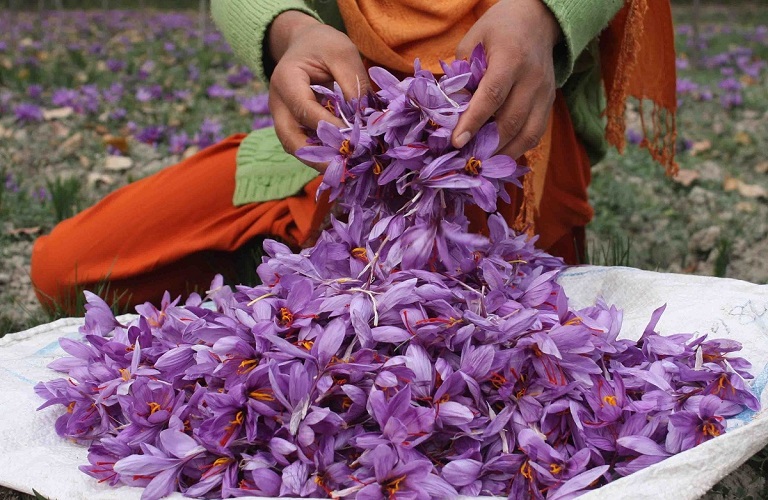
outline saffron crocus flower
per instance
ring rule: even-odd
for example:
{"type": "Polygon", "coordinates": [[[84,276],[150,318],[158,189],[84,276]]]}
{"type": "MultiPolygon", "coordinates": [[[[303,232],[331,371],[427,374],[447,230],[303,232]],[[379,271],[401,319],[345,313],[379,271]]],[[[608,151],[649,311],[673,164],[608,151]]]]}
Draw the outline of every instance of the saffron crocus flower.
{"type": "Polygon", "coordinates": [[[666,448],[671,453],[677,453],[691,448],[703,442],[718,436],[725,431],[725,422],[723,417],[718,415],[721,399],[713,395],[708,395],[699,400],[698,411],[680,411],[669,416],[669,431],[666,442],[666,448]]]}
{"type": "Polygon", "coordinates": [[[121,459],[114,464],[113,470],[120,475],[121,480],[129,484],[143,485],[145,489],[142,495],[142,500],[155,500],[165,497],[177,489],[181,470],[189,463],[204,454],[206,450],[191,437],[176,429],[170,428],[159,433],[159,447],[143,444],[142,448],[143,454],[135,454],[121,459]]]}
{"type": "Polygon", "coordinates": [[[14,106],[14,113],[17,121],[29,123],[34,122],[39,122],[43,121],[44,117],[42,109],[36,105],[29,103],[22,103],[14,106]]]}

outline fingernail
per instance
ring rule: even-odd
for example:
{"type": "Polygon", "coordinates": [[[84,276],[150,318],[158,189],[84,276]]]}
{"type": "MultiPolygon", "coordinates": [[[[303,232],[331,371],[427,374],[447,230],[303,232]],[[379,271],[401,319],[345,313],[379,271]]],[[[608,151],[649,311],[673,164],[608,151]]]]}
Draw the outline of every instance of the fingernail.
{"type": "Polygon", "coordinates": [[[456,147],[458,148],[462,148],[470,140],[471,136],[472,135],[468,132],[462,132],[456,139],[456,147]]]}

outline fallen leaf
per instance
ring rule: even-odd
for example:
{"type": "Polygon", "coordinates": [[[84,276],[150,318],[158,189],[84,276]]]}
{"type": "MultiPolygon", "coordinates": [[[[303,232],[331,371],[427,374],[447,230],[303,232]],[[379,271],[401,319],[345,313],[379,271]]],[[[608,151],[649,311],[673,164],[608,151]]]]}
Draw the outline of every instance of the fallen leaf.
{"type": "Polygon", "coordinates": [[[705,140],[693,142],[689,151],[690,156],[695,156],[710,149],[711,149],[712,145],[711,141],[705,139],[705,140]]]}
{"type": "Polygon", "coordinates": [[[749,198],[768,198],[768,190],[760,185],[752,184],[748,184],[734,177],[726,177],[723,188],[726,192],[737,191],[742,196],[749,198]]]}
{"type": "Polygon", "coordinates": [[[111,171],[124,171],[130,169],[133,165],[133,160],[128,157],[113,155],[109,155],[111,156],[107,156],[105,164],[105,169],[111,171]]]}
{"type": "Polygon", "coordinates": [[[743,183],[741,183],[738,188],[738,192],[743,196],[749,198],[768,198],[768,191],[763,186],[743,183]]]}
{"type": "Polygon", "coordinates": [[[736,203],[734,207],[736,211],[744,213],[755,213],[756,208],[753,202],[744,201],[736,203]]]}
{"type": "Polygon", "coordinates": [[[754,167],[754,171],[757,173],[764,174],[768,173],[768,161],[763,161],[759,163],[754,167]]]}
{"type": "Polygon", "coordinates": [[[741,182],[739,179],[733,177],[727,176],[724,180],[723,187],[725,192],[729,192],[737,190],[741,182]]]}
{"type": "Polygon", "coordinates": [[[9,235],[14,236],[24,235],[33,236],[38,234],[42,231],[40,226],[34,226],[36,227],[18,228],[10,229],[8,232],[9,235]]]}
{"type": "Polygon", "coordinates": [[[121,153],[126,154],[129,150],[129,145],[126,137],[120,136],[114,136],[110,134],[106,134],[103,138],[104,143],[113,147],[120,151],[121,153]]]}
{"type": "Polygon", "coordinates": [[[750,145],[752,141],[751,137],[744,131],[740,131],[735,134],[734,137],[735,142],[741,145],[746,146],[750,145]]]}
{"type": "Polygon", "coordinates": [[[80,132],[78,132],[73,135],[61,143],[58,148],[58,152],[63,156],[67,156],[71,155],[75,153],[82,147],[83,141],[83,134],[80,132]]]}
{"type": "Polygon", "coordinates": [[[186,159],[194,155],[199,151],[199,147],[194,145],[189,147],[183,152],[182,157],[184,159],[186,159]]]}
{"type": "Polygon", "coordinates": [[[690,169],[680,169],[677,174],[673,177],[673,181],[678,183],[686,187],[688,187],[696,180],[701,176],[698,171],[690,169]]]}
{"type": "Polygon", "coordinates": [[[112,186],[115,182],[115,180],[112,176],[95,172],[90,172],[87,177],[87,184],[91,187],[101,184],[108,186],[112,186]]]}
{"type": "Polygon", "coordinates": [[[61,119],[66,118],[72,115],[74,111],[72,107],[65,107],[43,110],[43,116],[46,121],[57,119],[61,119]]]}

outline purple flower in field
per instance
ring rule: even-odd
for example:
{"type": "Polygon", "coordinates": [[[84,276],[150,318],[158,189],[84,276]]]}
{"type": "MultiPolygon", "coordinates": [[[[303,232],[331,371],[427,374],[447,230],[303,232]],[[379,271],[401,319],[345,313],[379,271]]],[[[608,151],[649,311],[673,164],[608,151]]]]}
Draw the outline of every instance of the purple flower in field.
{"type": "Polygon", "coordinates": [[[51,102],[54,106],[61,107],[69,106],[74,108],[77,104],[79,97],[78,92],[72,89],[61,88],[54,91],[51,97],[51,102]]]}
{"type": "Polygon", "coordinates": [[[148,102],[157,98],[156,94],[153,88],[143,87],[139,87],[136,92],[135,96],[137,101],[142,102],[148,102]]]}
{"type": "Polygon", "coordinates": [[[30,103],[22,103],[15,106],[13,111],[17,121],[25,123],[39,122],[43,121],[44,117],[42,109],[38,106],[30,103]]]}
{"type": "Polygon", "coordinates": [[[174,99],[180,101],[189,101],[193,94],[190,89],[175,89],[172,94],[174,99]]]}
{"type": "Polygon", "coordinates": [[[641,133],[635,129],[631,128],[628,128],[626,133],[627,139],[630,144],[637,145],[642,141],[643,137],[641,133]]]}
{"type": "Polygon", "coordinates": [[[37,101],[41,98],[43,91],[43,86],[36,84],[32,84],[27,89],[27,95],[32,99],[37,101]]]}
{"type": "Polygon", "coordinates": [[[686,78],[678,78],[676,86],[677,89],[677,93],[683,95],[693,93],[699,89],[699,85],[696,83],[686,78]]]}
{"type": "Polygon", "coordinates": [[[227,82],[230,86],[237,87],[242,87],[246,85],[253,80],[254,76],[252,72],[245,66],[236,66],[235,71],[231,72],[227,77],[227,82]]]}
{"type": "Polygon", "coordinates": [[[270,112],[268,105],[268,94],[259,94],[257,95],[253,95],[246,98],[242,98],[238,100],[243,109],[253,114],[269,114],[270,112]]]}
{"type": "Polygon", "coordinates": [[[146,144],[154,145],[155,146],[164,139],[166,132],[165,127],[161,126],[148,126],[141,129],[136,135],[136,140],[137,140],[146,144]]]}
{"type": "Polygon", "coordinates": [[[3,187],[6,192],[15,193],[19,192],[20,188],[16,180],[11,173],[5,175],[3,187]]]}
{"type": "Polygon", "coordinates": [[[120,121],[126,118],[127,114],[127,111],[123,108],[116,108],[109,113],[109,119],[112,121],[120,121]]]}
{"type": "Polygon", "coordinates": [[[271,116],[262,116],[258,117],[255,117],[251,125],[252,130],[256,130],[273,126],[274,122],[271,116]]]}
{"type": "Polygon", "coordinates": [[[171,134],[169,137],[169,151],[173,154],[180,154],[184,152],[190,145],[190,141],[188,136],[185,132],[181,132],[177,134],[171,134]]]}
{"type": "Polygon", "coordinates": [[[123,71],[126,67],[126,63],[123,59],[119,59],[109,58],[105,63],[108,70],[112,73],[119,73],[123,71]]]}
{"type": "Polygon", "coordinates": [[[136,76],[141,80],[146,80],[149,76],[154,70],[156,65],[154,61],[150,60],[147,60],[140,66],[136,76]]]}
{"type": "Polygon", "coordinates": [[[232,98],[235,94],[234,90],[222,86],[218,84],[215,84],[208,87],[206,91],[207,95],[212,98],[223,99],[227,99],[232,98]]]}
{"type": "Polygon", "coordinates": [[[198,67],[197,66],[193,64],[189,64],[187,67],[187,79],[191,82],[196,82],[199,80],[200,76],[200,71],[198,67]]]}
{"type": "Polygon", "coordinates": [[[743,87],[741,83],[737,79],[730,77],[720,81],[718,85],[719,88],[728,92],[734,92],[741,91],[743,87]]]}
{"type": "Polygon", "coordinates": [[[114,82],[107,88],[102,91],[102,97],[105,102],[111,104],[117,104],[122,98],[124,94],[124,86],[118,82],[114,82]]]}
{"type": "Polygon", "coordinates": [[[38,189],[34,190],[32,194],[32,198],[40,203],[45,203],[51,200],[51,195],[45,187],[39,187],[38,189]]]}
{"type": "Polygon", "coordinates": [[[680,57],[676,58],[676,68],[679,70],[684,70],[689,68],[690,64],[689,65],[689,60],[685,57],[680,57]]]}

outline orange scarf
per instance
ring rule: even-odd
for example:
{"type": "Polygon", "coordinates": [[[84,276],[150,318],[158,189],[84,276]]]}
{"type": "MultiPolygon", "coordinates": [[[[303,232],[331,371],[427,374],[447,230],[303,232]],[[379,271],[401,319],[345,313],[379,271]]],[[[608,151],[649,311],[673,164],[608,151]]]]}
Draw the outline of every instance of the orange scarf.
{"type": "MultiPolygon", "coordinates": [[[[674,36],[669,0],[629,0],[600,36],[601,69],[606,93],[606,140],[622,152],[625,145],[625,114],[628,97],[637,98],[645,138],[641,143],[669,174],[675,174],[677,166],[674,160],[676,95],[674,36]],[[645,115],[649,100],[652,105],[649,116],[645,115]]],[[[368,61],[400,73],[411,73],[415,57],[419,57],[423,67],[435,73],[442,72],[437,60],[453,60],[456,47],[467,31],[496,0],[337,0],[348,35],[368,61]]],[[[539,245],[547,249],[575,227],[584,225],[591,219],[592,211],[587,199],[586,188],[590,180],[589,164],[584,151],[574,136],[567,107],[555,104],[547,131],[538,146],[527,153],[522,161],[531,167],[532,172],[526,176],[523,195],[516,197],[518,205],[505,215],[517,230],[536,231],[540,236],[539,245]],[[575,159],[568,166],[568,157],[575,159]]]]}

